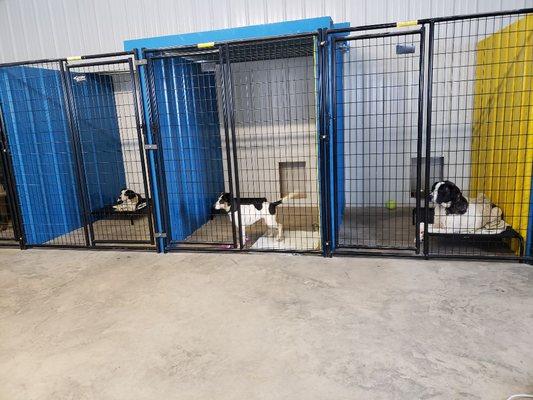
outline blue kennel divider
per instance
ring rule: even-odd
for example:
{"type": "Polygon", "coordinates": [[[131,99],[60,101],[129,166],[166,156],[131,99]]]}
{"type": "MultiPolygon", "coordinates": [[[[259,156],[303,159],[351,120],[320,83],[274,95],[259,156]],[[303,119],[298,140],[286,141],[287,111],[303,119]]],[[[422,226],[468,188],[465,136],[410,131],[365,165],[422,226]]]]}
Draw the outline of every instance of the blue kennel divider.
{"type": "MultiPolygon", "coordinates": [[[[15,182],[19,198],[25,243],[30,246],[43,244],[82,227],[81,208],[82,198],[76,170],[75,148],[67,117],[68,113],[59,62],[50,62],[48,68],[40,66],[16,66],[0,68],[0,107],[3,114],[6,133],[13,164],[15,182]]],[[[125,176],[112,78],[105,75],[83,74],[85,79],[74,85],[72,91],[76,108],[76,120],[82,151],[91,211],[115,202],[118,193],[125,185],[125,176]]],[[[61,243],[76,246],[86,246],[82,233],[61,243]]]]}
{"type": "Polygon", "coordinates": [[[168,199],[168,208],[170,228],[170,240],[175,241],[183,240],[208,221],[211,215],[211,209],[219,194],[224,191],[224,181],[216,91],[215,73],[203,71],[200,64],[178,57],[155,60],[153,64],[155,81],[159,82],[156,92],[156,100],[159,117],[159,136],[162,142],[163,157],[168,199]]]}
{"type": "Polygon", "coordinates": [[[113,80],[111,75],[89,73],[71,73],[72,78],[72,92],[74,99],[78,132],[80,138],[89,204],[91,212],[115,203],[120,190],[126,187],[126,181],[123,156],[113,84],[113,80]]]}
{"type": "MultiPolygon", "coordinates": [[[[124,42],[124,51],[136,50],[137,55],[141,55],[144,49],[156,49],[197,45],[203,43],[221,43],[245,40],[262,39],[308,33],[315,33],[320,29],[344,27],[349,24],[333,24],[331,17],[321,17],[299,20],[235,28],[157,37],[128,40],[124,42]]],[[[205,197],[200,197],[196,205],[188,205],[185,214],[190,212],[194,213],[194,221],[187,222],[183,214],[180,218],[176,215],[171,216],[171,224],[172,240],[182,240],[190,231],[191,227],[207,222],[209,214],[205,197]]],[[[186,146],[176,138],[170,138],[164,143],[165,151],[174,153],[172,157],[167,153],[165,160],[180,158],[185,159],[190,157],[186,146]]],[[[164,232],[163,216],[159,196],[160,189],[156,186],[153,190],[156,226],[158,232],[164,232]]],[[[146,69],[142,66],[140,72],[142,94],[146,120],[149,120],[149,100],[146,69]]],[[[182,92],[181,96],[171,100],[172,109],[176,110],[187,104],[194,104],[194,100],[186,100],[184,93],[191,99],[198,93],[190,89],[182,92]]],[[[156,167],[156,158],[153,152],[149,152],[148,161],[152,167],[152,182],[157,182],[156,167]]],[[[173,182],[167,175],[167,185],[180,185],[179,172],[170,172],[173,179],[179,179],[173,182]]],[[[204,135],[193,120],[192,125],[192,131],[199,135],[196,140],[209,137],[209,133],[204,135]]],[[[154,137],[151,126],[147,128],[147,143],[153,143],[154,137]]],[[[163,238],[158,238],[158,251],[164,251],[166,245],[163,238]]],[[[158,106],[161,106],[163,94],[156,93],[158,106]]],[[[222,175],[215,179],[220,179],[218,185],[222,189],[224,184],[222,175]]],[[[329,199],[321,199],[322,208],[329,204],[329,199]]],[[[220,146],[212,147],[213,152],[221,152],[220,146]]],[[[216,93],[213,93],[214,110],[216,110],[216,93]]],[[[198,166],[198,173],[203,173],[205,167],[198,166]]],[[[173,170],[165,164],[166,174],[173,170]]],[[[214,199],[209,199],[210,207],[214,199]]],[[[167,73],[171,67],[167,64],[167,73]]],[[[183,77],[187,71],[181,71],[183,77]]],[[[170,83],[171,74],[167,74],[170,83]]],[[[191,66],[187,68],[198,68],[191,66]]],[[[172,114],[172,110],[167,110],[172,114]]],[[[205,171],[211,173],[215,171],[205,171]]]]}
{"type": "Polygon", "coordinates": [[[30,245],[39,245],[80,227],[81,222],[72,143],[65,112],[64,96],[61,84],[61,76],[59,70],[36,67],[16,66],[0,68],[0,104],[3,114],[8,142],[12,158],[15,178],[22,217],[22,222],[26,243],[30,245]]]}
{"type": "MultiPolygon", "coordinates": [[[[331,192],[330,212],[333,217],[331,219],[331,251],[335,250],[337,242],[337,234],[344,218],[345,204],[346,202],[345,193],[344,126],[344,113],[343,66],[343,51],[339,49],[340,45],[335,49],[333,45],[333,38],[340,38],[347,35],[346,33],[328,35],[329,46],[328,47],[328,57],[332,62],[328,63],[329,69],[327,72],[329,85],[328,84],[329,99],[335,99],[335,110],[333,102],[328,103],[328,113],[331,119],[335,114],[335,124],[329,123],[329,134],[333,139],[330,148],[330,194],[331,192]],[[331,84],[335,78],[335,85],[331,84]]],[[[350,23],[340,23],[333,26],[340,29],[350,27],[350,23]]]]}

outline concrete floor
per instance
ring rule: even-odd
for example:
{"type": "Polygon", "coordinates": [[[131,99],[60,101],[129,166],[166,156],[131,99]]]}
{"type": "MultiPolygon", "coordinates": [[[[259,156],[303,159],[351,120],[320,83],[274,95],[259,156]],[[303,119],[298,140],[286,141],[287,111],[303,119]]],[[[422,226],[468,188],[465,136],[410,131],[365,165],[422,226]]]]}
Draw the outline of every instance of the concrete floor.
{"type": "Polygon", "coordinates": [[[533,268],[515,264],[420,261],[389,259],[324,258],[281,255],[209,254],[169,254],[42,250],[0,250],[0,399],[100,399],[373,399],[504,399],[515,392],[533,392],[533,268]]]}

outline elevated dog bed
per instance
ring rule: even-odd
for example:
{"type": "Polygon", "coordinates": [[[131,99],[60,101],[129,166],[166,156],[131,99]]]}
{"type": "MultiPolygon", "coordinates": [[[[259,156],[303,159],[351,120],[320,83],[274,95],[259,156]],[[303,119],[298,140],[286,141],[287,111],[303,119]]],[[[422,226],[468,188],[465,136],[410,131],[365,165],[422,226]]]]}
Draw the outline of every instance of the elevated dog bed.
{"type": "Polygon", "coordinates": [[[150,213],[150,209],[148,199],[147,201],[140,203],[137,207],[135,211],[119,211],[113,208],[113,205],[108,205],[94,211],[91,214],[95,221],[104,219],[113,220],[130,220],[131,225],[134,225],[134,221],[148,215],[150,213]]]}
{"type": "MultiPolygon", "coordinates": [[[[486,219],[484,225],[477,229],[454,229],[449,227],[439,228],[434,226],[435,211],[432,207],[427,209],[423,207],[420,208],[420,223],[425,222],[427,211],[427,236],[432,237],[452,240],[467,241],[490,242],[502,242],[503,240],[516,239],[519,244],[519,250],[520,256],[524,256],[524,240],[522,236],[508,224],[503,219],[501,209],[491,204],[490,200],[483,194],[481,194],[475,199],[469,201],[480,204],[487,207],[486,219]]],[[[416,225],[417,215],[416,208],[413,209],[412,224],[416,225]]]]}

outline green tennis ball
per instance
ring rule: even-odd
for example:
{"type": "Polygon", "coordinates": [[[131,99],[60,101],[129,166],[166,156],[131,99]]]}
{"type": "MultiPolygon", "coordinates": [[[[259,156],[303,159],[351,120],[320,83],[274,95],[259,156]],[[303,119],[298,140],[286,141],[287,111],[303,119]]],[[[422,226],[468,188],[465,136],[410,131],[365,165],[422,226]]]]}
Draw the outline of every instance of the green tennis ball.
{"type": "Polygon", "coordinates": [[[390,210],[395,210],[397,206],[397,204],[395,200],[388,200],[385,204],[386,208],[390,210]]]}

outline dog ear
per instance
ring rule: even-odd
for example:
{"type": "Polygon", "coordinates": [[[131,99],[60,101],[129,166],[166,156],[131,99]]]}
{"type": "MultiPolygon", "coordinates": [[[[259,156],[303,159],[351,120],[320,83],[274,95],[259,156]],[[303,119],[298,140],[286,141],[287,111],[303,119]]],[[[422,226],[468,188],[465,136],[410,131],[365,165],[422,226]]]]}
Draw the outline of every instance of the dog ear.
{"type": "Polygon", "coordinates": [[[131,190],[126,190],[126,192],[124,194],[131,200],[133,200],[136,196],[135,192],[131,190]]]}
{"type": "Polygon", "coordinates": [[[460,189],[454,184],[452,182],[452,186],[450,188],[450,192],[451,198],[457,200],[461,199],[462,195],[462,193],[460,189]]]}

